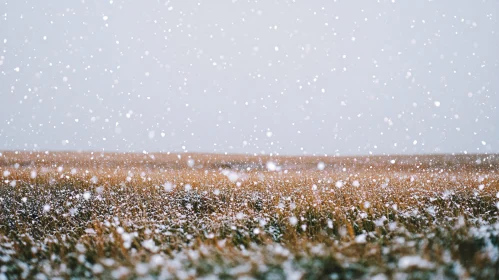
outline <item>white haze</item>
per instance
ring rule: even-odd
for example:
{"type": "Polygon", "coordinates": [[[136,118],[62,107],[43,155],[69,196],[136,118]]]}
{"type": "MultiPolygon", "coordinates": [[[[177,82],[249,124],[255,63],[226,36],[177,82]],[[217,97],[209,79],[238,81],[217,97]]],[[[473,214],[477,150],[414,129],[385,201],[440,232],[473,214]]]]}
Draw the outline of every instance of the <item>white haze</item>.
{"type": "Polygon", "coordinates": [[[11,1],[0,2],[0,149],[37,150],[172,151],[295,154],[341,154],[486,153],[499,152],[499,1],[159,1],[11,1]]]}

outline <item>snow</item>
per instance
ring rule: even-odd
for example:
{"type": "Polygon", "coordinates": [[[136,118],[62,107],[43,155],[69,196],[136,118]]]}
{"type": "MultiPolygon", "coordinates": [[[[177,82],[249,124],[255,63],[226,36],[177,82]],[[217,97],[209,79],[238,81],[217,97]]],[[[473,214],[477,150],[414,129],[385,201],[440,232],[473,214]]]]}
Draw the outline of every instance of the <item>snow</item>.
{"type": "Polygon", "coordinates": [[[277,166],[274,162],[270,161],[269,160],[266,164],[267,170],[270,171],[275,171],[277,170],[277,166]]]}
{"type": "Polygon", "coordinates": [[[320,170],[324,170],[325,166],[324,162],[319,162],[317,165],[317,169],[320,170]]]}
{"type": "Polygon", "coordinates": [[[89,200],[91,197],[92,196],[90,192],[84,192],[83,197],[85,200],[89,200]]]}
{"type": "Polygon", "coordinates": [[[403,270],[405,270],[411,268],[428,269],[432,269],[436,266],[434,264],[424,259],[419,256],[415,255],[416,256],[404,256],[399,259],[398,263],[398,267],[403,270]]]}
{"type": "MultiPolygon", "coordinates": [[[[109,1],[96,5],[91,1],[67,1],[60,5],[44,2],[16,1],[2,6],[0,49],[0,91],[2,108],[0,174],[5,191],[31,186],[14,197],[0,196],[2,205],[36,213],[38,220],[74,220],[88,215],[89,206],[105,202],[136,185],[137,195],[123,198],[125,202],[158,193],[160,202],[169,201],[161,216],[176,222],[168,231],[187,230],[184,224],[211,201],[219,199],[232,207],[218,223],[227,225],[234,237],[249,216],[256,215],[243,234],[263,236],[269,231],[273,217],[263,215],[265,209],[275,209],[285,226],[301,231],[345,232],[337,242],[368,243],[384,230],[403,228],[392,217],[408,219],[438,218],[447,215],[435,201],[451,204],[460,196],[475,199],[488,195],[486,206],[499,207],[496,177],[486,173],[497,168],[491,157],[499,152],[499,69],[497,65],[498,1],[478,1],[471,6],[460,0],[448,6],[436,1],[399,1],[354,3],[350,1],[283,1],[276,5],[271,1],[140,1],[109,1]],[[400,182],[412,186],[432,186],[444,181],[450,185],[463,180],[464,173],[451,177],[442,162],[425,160],[431,155],[465,156],[453,165],[456,170],[479,169],[463,185],[463,194],[445,186],[423,194],[415,187],[400,200],[392,198],[400,182]],[[315,210],[329,205],[382,229],[332,228],[340,222],[334,212],[322,219],[320,230],[311,217],[315,210]],[[69,192],[67,201],[35,200],[44,179],[54,193],[79,180],[84,183],[69,192]],[[141,159],[134,164],[123,159],[115,170],[110,170],[112,154],[132,153],[141,159]],[[269,200],[262,199],[290,178],[301,180],[294,189],[276,192],[269,200]],[[353,209],[343,209],[340,202],[348,193],[359,193],[353,209]],[[66,151],[78,152],[74,160],[60,160],[66,151]],[[374,200],[371,189],[377,189],[384,197],[374,200]],[[227,200],[231,195],[227,188],[244,195],[227,200]],[[309,209],[301,207],[305,199],[310,199],[309,209]],[[123,176],[109,184],[108,176],[123,176]],[[413,200],[420,202],[419,207],[408,207],[413,200]],[[179,205],[182,213],[168,212],[179,205]],[[387,212],[372,214],[379,206],[387,212]],[[245,196],[248,186],[257,190],[245,196]]],[[[121,228],[127,251],[143,244],[162,261],[167,260],[160,250],[154,252],[149,234],[144,241],[135,238],[133,228],[122,219],[121,228]]],[[[126,268],[115,262],[107,274],[99,276],[123,278],[146,274],[155,266],[141,262],[126,268]]],[[[425,259],[407,255],[395,263],[403,270],[431,267],[425,259]]],[[[207,226],[199,237],[191,232],[181,236],[187,240],[207,237],[219,241],[216,231],[207,226]]],[[[103,265],[85,263],[84,256],[73,256],[96,274],[103,273],[103,265]]],[[[121,209],[104,206],[101,214],[111,212],[108,224],[121,209]]],[[[93,225],[83,223],[78,229],[92,235],[93,225]]],[[[375,277],[382,279],[396,276],[381,269],[375,277]]],[[[281,239],[282,229],[274,225],[272,238],[281,239]]],[[[455,218],[455,227],[465,228],[470,222],[455,218]]],[[[291,267],[293,277],[305,277],[301,270],[291,267]]],[[[234,275],[246,269],[245,264],[233,267],[234,275]]],[[[177,259],[168,264],[174,267],[186,260],[177,259]]],[[[483,254],[494,256],[493,252],[484,247],[483,254]]],[[[464,212],[471,206],[459,204],[464,212]]],[[[186,269],[184,278],[193,278],[186,269]]],[[[150,236],[158,229],[150,226],[150,236]]],[[[0,278],[8,273],[0,268],[0,278]]],[[[141,212],[146,205],[136,204],[141,212]]]]}
{"type": "Polygon", "coordinates": [[[271,17],[273,4],[264,1],[245,6],[241,1],[214,4],[213,11],[226,11],[231,17],[211,16],[202,3],[182,3],[111,4],[98,7],[86,1],[67,4],[63,13],[54,5],[40,4],[44,19],[39,15],[17,14],[17,10],[28,11],[34,9],[25,1],[16,8],[8,6],[2,16],[6,28],[2,34],[0,64],[5,69],[0,89],[7,105],[1,136],[8,150],[51,150],[134,151],[193,152],[299,155],[380,155],[432,153],[497,152],[498,146],[495,127],[498,98],[496,87],[493,48],[486,48],[497,25],[490,11],[497,7],[497,3],[481,2],[469,10],[463,3],[444,7],[434,14],[412,13],[432,8],[433,2],[398,2],[392,6],[364,4],[352,11],[353,4],[283,3],[281,17],[271,17]],[[55,24],[65,27],[61,32],[50,27],[55,24]],[[411,145],[417,137],[418,145],[411,145]],[[85,13],[71,12],[83,9],[85,13]]]}
{"type": "Polygon", "coordinates": [[[230,172],[227,177],[228,177],[228,178],[231,182],[235,182],[239,179],[239,175],[235,172],[230,172]]]}
{"type": "Polygon", "coordinates": [[[169,182],[165,182],[163,185],[164,190],[167,192],[169,192],[173,190],[174,186],[173,184],[169,182]]]}
{"type": "Polygon", "coordinates": [[[92,271],[93,273],[99,275],[97,274],[101,274],[104,270],[104,268],[101,264],[97,263],[92,266],[92,271]]]}
{"type": "Polygon", "coordinates": [[[366,239],[367,235],[366,237],[366,234],[359,234],[361,235],[357,235],[355,238],[355,242],[358,243],[362,244],[367,242],[366,239]]]}

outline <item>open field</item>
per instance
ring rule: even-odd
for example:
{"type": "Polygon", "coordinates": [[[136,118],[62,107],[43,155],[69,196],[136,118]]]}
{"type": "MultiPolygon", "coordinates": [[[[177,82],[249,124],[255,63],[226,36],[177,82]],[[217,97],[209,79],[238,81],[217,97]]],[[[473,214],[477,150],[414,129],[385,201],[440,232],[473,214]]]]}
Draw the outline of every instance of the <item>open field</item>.
{"type": "Polygon", "coordinates": [[[305,157],[233,156],[194,154],[30,153],[2,152],[0,158],[0,279],[71,277],[87,278],[206,279],[247,277],[273,279],[434,279],[494,279],[499,277],[499,225],[498,219],[499,185],[499,155],[444,155],[409,157],[399,156],[367,157],[305,157]]]}

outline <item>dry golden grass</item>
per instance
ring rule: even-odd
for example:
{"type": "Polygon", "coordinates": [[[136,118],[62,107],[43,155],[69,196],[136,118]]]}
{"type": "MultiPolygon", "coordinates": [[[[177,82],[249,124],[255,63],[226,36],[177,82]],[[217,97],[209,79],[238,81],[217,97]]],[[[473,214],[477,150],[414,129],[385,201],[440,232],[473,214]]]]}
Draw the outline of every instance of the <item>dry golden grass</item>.
{"type": "Polygon", "coordinates": [[[499,182],[499,155],[461,155],[353,157],[284,157],[194,154],[169,154],[55,153],[3,152],[0,159],[0,278],[126,278],[190,279],[203,277],[212,279],[247,277],[277,279],[348,279],[352,278],[401,279],[462,278],[492,279],[499,277],[499,226],[497,222],[499,182]]]}

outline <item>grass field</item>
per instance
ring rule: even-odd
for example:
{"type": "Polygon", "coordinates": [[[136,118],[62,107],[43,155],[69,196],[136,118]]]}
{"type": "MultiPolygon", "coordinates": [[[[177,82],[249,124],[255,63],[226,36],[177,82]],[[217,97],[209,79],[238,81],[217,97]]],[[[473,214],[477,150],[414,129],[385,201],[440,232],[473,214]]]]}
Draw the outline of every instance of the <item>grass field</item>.
{"type": "Polygon", "coordinates": [[[497,279],[499,275],[499,224],[497,220],[499,201],[499,155],[463,155],[352,157],[285,157],[193,154],[141,154],[25,152],[2,152],[0,158],[0,279],[46,278],[169,279],[219,278],[294,279],[497,279]]]}

